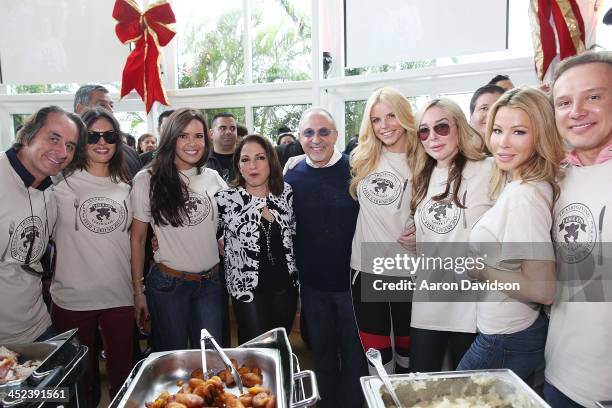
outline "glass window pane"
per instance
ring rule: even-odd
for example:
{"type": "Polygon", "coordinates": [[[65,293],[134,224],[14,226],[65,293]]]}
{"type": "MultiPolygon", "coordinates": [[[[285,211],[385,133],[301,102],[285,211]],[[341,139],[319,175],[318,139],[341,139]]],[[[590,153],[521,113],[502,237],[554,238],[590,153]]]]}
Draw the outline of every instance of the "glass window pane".
{"type": "Polygon", "coordinates": [[[13,123],[13,126],[15,134],[16,134],[19,129],[23,126],[24,122],[29,115],[30,114],[11,114],[12,119],[13,123]]]}
{"type": "Polygon", "coordinates": [[[173,9],[177,18],[178,63],[179,77],[179,88],[231,85],[244,83],[243,15],[242,0],[227,0],[223,2],[216,2],[184,0],[175,0],[173,4],[173,9]]]}
{"type": "Polygon", "coordinates": [[[356,101],[345,101],[345,147],[354,135],[358,135],[365,106],[367,100],[360,100],[356,101]]]}
{"type": "Polygon", "coordinates": [[[137,140],[140,135],[147,132],[147,128],[146,115],[144,111],[136,111],[134,112],[114,112],[114,116],[119,121],[120,127],[122,131],[131,135],[137,140]]]}
{"type": "Polygon", "coordinates": [[[252,38],[253,82],[261,83],[306,80],[311,78],[311,0],[280,1],[276,0],[252,0],[252,14],[252,38]]]}
{"type": "Polygon", "coordinates": [[[253,108],[254,126],[254,132],[269,138],[276,144],[278,129],[282,126],[286,126],[295,132],[297,131],[299,120],[303,112],[310,107],[310,104],[295,104],[291,105],[262,106],[253,108]]]}
{"type": "MultiPolygon", "coordinates": [[[[67,84],[42,84],[20,85],[7,85],[7,94],[28,94],[51,93],[60,93],[64,94],[69,93],[75,93],[82,84],[74,83],[67,84]]],[[[112,84],[101,84],[104,86],[112,93],[119,93],[120,89],[120,83],[114,83],[112,84]]]]}
{"type": "Polygon", "coordinates": [[[222,113],[230,113],[234,115],[236,119],[237,124],[245,125],[245,108],[241,107],[237,107],[235,108],[225,108],[203,109],[199,110],[205,115],[209,128],[210,128],[213,117],[217,114],[222,113]]]}

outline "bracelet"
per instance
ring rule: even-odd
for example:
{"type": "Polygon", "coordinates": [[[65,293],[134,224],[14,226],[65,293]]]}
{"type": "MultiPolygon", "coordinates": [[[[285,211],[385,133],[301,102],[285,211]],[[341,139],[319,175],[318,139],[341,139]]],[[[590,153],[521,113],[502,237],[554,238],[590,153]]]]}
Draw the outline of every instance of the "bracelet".
{"type": "Polygon", "coordinates": [[[145,289],[145,285],[141,284],[138,288],[134,288],[133,293],[134,291],[134,296],[142,294],[144,294],[146,287],[145,289]]]}
{"type": "Polygon", "coordinates": [[[144,276],[142,276],[136,279],[132,279],[132,282],[135,283],[140,283],[144,282],[144,276]]]}

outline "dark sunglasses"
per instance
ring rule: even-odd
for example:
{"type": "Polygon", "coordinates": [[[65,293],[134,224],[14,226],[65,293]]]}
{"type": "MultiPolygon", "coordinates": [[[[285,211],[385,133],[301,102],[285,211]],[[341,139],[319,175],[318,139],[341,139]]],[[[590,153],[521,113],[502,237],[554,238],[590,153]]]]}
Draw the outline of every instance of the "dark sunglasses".
{"type": "Polygon", "coordinates": [[[107,144],[116,144],[118,139],[118,134],[114,131],[99,132],[88,130],[88,144],[94,144],[98,143],[99,139],[102,137],[107,144]]]}
{"type": "MultiPolygon", "coordinates": [[[[433,126],[433,131],[440,136],[447,136],[450,132],[450,123],[440,123],[433,126]]],[[[420,140],[422,141],[426,141],[430,134],[430,127],[423,127],[419,128],[417,133],[420,140]]]]}
{"type": "Polygon", "coordinates": [[[308,128],[302,131],[302,135],[307,138],[311,138],[315,136],[315,134],[319,135],[321,137],[326,137],[332,134],[335,130],[324,127],[322,127],[315,131],[314,129],[310,128],[308,128]]]}
{"type": "Polygon", "coordinates": [[[30,266],[31,258],[35,239],[34,234],[33,232],[30,237],[28,239],[29,247],[26,256],[25,261],[23,265],[21,265],[21,269],[29,273],[36,275],[41,275],[41,273],[37,271],[30,266]]]}

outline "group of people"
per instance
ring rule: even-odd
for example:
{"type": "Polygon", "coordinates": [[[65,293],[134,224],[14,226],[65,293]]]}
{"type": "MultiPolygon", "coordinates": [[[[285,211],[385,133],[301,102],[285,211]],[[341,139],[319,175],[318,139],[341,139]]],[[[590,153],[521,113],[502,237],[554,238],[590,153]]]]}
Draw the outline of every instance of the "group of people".
{"type": "MultiPolygon", "coordinates": [[[[160,144],[137,174],[128,165],[134,151],[125,146],[106,91],[94,87],[77,95],[74,114],[54,106],[41,109],[27,120],[12,147],[0,156],[4,209],[0,214],[0,292],[0,344],[39,341],[76,326],[80,341],[94,351],[98,335],[106,353],[111,396],[115,394],[132,368],[134,331],[151,320],[155,351],[199,347],[200,328],[206,328],[221,343],[227,330],[227,295],[232,300],[240,343],[278,326],[290,332],[299,300],[321,395],[320,407],[364,405],[358,378],[369,373],[364,350],[378,348],[388,373],[439,371],[449,363],[452,369],[510,368],[528,383],[545,368],[544,396],[553,407],[594,406],[594,401],[612,399],[611,300],[606,292],[606,268],[610,269],[611,218],[604,211],[612,201],[612,190],[604,187],[612,168],[612,54],[588,52],[560,63],[548,96],[534,88],[501,89],[489,84],[472,99],[470,123],[456,103],[446,98],[432,99],[414,114],[405,96],[389,86],[376,90],[367,101],[356,147],[348,157],[335,147],[339,133],[332,115],[321,107],[309,108],[300,119],[297,139],[303,154],[287,158],[283,169],[277,150],[267,138],[253,133],[236,141],[236,120],[231,114],[216,115],[210,127],[200,112],[186,107],[169,112],[160,123],[160,144]],[[377,243],[393,243],[413,254],[451,243],[467,243],[475,254],[486,254],[485,268],[470,272],[470,280],[520,284],[517,291],[486,291],[480,299],[467,302],[430,302],[416,295],[411,302],[372,301],[363,297],[374,271],[365,254],[377,243]],[[49,314],[41,295],[42,256],[53,241],[57,249],[49,314]],[[574,270],[589,271],[584,280],[561,279],[574,270]],[[153,252],[148,257],[146,249],[154,235],[153,252]],[[579,301],[567,301],[567,290],[579,301]]],[[[97,403],[97,353],[90,353],[86,382],[93,407],[97,403]]]]}

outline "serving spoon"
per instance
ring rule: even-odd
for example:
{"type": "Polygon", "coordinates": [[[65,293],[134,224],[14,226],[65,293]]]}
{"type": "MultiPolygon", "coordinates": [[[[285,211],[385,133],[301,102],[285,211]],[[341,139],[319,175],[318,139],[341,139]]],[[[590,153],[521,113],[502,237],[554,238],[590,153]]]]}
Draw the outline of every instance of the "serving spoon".
{"type": "Polygon", "coordinates": [[[402,408],[402,405],[393,387],[383,366],[381,356],[379,350],[370,347],[366,353],[366,357],[376,370],[378,376],[391,396],[395,405],[399,408],[402,408]]]}

